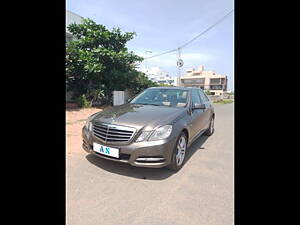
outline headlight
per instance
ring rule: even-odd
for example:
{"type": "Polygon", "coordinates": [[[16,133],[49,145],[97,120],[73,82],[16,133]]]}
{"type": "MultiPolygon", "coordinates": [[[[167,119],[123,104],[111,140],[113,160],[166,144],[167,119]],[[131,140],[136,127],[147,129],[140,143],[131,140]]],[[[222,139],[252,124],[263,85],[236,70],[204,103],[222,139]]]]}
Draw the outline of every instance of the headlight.
{"type": "Polygon", "coordinates": [[[87,119],[85,126],[85,127],[90,133],[92,130],[92,122],[91,124],[90,119],[87,119]]]}
{"type": "Polygon", "coordinates": [[[90,122],[94,117],[98,115],[98,113],[95,113],[90,116],[88,118],[85,124],[85,128],[90,132],[92,131],[92,123],[90,122]]]}
{"type": "Polygon", "coordinates": [[[136,141],[137,142],[145,141],[151,132],[152,131],[143,131],[140,135],[136,141]]]}
{"type": "Polygon", "coordinates": [[[152,135],[150,136],[149,141],[153,141],[165,139],[170,136],[170,135],[172,131],[172,125],[167,125],[163,126],[154,131],[152,135]]]}

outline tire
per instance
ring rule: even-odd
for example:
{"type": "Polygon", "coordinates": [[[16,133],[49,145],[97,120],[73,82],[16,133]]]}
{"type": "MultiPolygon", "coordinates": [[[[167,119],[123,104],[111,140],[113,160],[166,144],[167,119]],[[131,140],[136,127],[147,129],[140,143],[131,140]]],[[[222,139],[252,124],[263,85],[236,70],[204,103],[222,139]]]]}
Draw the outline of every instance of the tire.
{"type": "Polygon", "coordinates": [[[215,128],[214,130],[214,117],[212,117],[210,121],[209,127],[208,128],[204,134],[207,136],[211,136],[214,132],[215,128]]]}
{"type": "Polygon", "coordinates": [[[176,142],[176,144],[173,150],[173,152],[171,158],[171,163],[166,167],[169,169],[177,172],[178,171],[181,169],[185,161],[185,157],[187,148],[187,137],[185,133],[183,131],[178,138],[176,142]],[[178,150],[181,150],[181,154],[178,153],[178,150]]]}

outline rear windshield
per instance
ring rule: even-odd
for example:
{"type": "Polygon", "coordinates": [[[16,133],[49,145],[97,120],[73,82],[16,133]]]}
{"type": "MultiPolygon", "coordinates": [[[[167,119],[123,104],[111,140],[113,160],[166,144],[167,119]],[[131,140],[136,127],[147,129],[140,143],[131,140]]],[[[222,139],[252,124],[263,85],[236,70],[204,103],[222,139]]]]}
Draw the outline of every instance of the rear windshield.
{"type": "Polygon", "coordinates": [[[186,107],[187,104],[188,92],[187,90],[173,89],[147,89],[132,100],[130,103],[136,104],[151,105],[165,106],[174,107],[186,107]]]}

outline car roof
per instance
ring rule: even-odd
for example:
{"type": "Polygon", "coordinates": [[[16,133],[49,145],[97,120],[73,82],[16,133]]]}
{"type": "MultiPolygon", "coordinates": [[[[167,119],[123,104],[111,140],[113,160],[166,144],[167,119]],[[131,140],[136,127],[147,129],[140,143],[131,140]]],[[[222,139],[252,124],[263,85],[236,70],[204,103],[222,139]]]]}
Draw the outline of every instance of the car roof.
{"type": "Polygon", "coordinates": [[[163,87],[151,87],[147,89],[172,89],[187,90],[195,89],[199,89],[201,88],[186,87],[167,87],[161,86],[163,87]]]}

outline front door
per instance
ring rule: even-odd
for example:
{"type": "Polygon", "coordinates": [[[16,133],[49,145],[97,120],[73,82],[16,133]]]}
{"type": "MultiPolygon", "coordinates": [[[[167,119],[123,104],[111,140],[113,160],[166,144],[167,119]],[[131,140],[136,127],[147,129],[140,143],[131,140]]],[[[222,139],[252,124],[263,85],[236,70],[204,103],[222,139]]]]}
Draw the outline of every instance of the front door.
{"type": "MultiPolygon", "coordinates": [[[[193,109],[191,115],[192,120],[191,133],[191,140],[197,136],[204,128],[204,110],[202,109],[193,109]]],[[[199,93],[197,89],[192,89],[192,105],[196,104],[202,104],[199,93]]]]}

